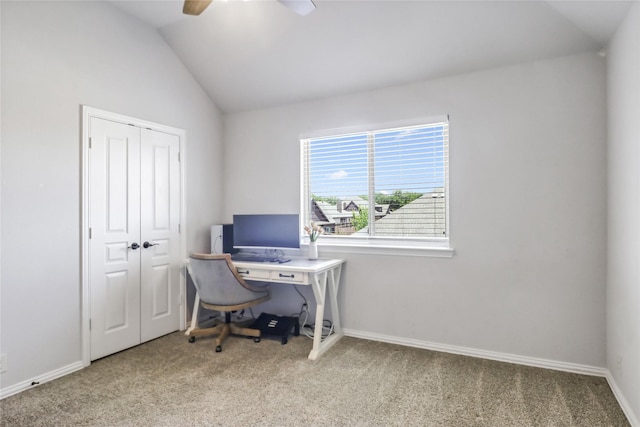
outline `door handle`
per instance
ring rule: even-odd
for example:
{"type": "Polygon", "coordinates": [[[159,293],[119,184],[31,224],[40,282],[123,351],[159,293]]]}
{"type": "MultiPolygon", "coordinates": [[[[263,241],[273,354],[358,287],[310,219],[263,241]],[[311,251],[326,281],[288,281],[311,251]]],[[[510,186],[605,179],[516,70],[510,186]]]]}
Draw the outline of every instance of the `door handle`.
{"type": "Polygon", "coordinates": [[[146,240],[143,244],[143,246],[145,249],[150,247],[153,246],[160,245],[157,243],[151,243],[147,241],[146,240]]]}
{"type": "Polygon", "coordinates": [[[133,243],[129,246],[127,247],[130,249],[135,250],[139,248],[141,246],[137,243],[135,242],[133,243]]]}

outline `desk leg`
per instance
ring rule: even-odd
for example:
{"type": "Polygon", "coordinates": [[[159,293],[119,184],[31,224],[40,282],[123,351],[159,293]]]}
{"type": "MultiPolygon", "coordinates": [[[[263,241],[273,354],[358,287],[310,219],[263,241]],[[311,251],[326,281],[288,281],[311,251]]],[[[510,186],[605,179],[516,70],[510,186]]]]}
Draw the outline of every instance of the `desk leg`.
{"type": "Polygon", "coordinates": [[[341,324],[340,316],[338,306],[338,302],[337,297],[340,279],[341,271],[341,265],[328,272],[329,274],[329,295],[332,313],[333,320],[334,334],[341,336],[343,335],[341,324]]]}
{"type": "Polygon", "coordinates": [[[316,310],[313,346],[308,358],[315,361],[319,356],[325,352],[343,336],[342,332],[337,303],[337,291],[339,283],[340,271],[340,266],[332,270],[312,276],[312,285],[314,296],[316,300],[316,310]],[[327,284],[329,284],[329,295],[333,317],[334,333],[323,340],[322,339],[322,333],[325,307],[327,292],[327,284]]]}
{"type": "Polygon", "coordinates": [[[312,286],[314,295],[316,302],[316,308],[315,323],[313,343],[312,351],[309,355],[309,359],[316,360],[319,356],[322,343],[322,334],[324,315],[326,293],[327,277],[326,272],[317,275],[313,275],[312,280],[312,286]]]}

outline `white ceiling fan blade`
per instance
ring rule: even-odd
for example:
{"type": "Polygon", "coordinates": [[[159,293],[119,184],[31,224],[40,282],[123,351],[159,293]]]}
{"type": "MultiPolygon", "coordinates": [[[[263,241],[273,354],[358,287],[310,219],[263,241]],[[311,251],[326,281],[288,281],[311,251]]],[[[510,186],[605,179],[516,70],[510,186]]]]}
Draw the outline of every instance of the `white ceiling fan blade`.
{"type": "Polygon", "coordinates": [[[305,16],[312,12],[316,7],[312,0],[277,0],[281,3],[288,8],[292,10],[299,15],[305,16]]]}

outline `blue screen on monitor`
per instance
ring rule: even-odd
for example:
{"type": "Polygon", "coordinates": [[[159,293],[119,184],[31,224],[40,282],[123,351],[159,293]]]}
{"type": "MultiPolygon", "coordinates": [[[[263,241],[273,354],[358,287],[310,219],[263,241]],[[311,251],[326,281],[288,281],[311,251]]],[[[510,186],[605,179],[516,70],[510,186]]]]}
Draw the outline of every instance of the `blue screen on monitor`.
{"type": "Polygon", "coordinates": [[[248,215],[233,215],[233,242],[234,248],[243,249],[259,248],[266,249],[298,249],[300,245],[299,214],[252,214],[248,215]]]}

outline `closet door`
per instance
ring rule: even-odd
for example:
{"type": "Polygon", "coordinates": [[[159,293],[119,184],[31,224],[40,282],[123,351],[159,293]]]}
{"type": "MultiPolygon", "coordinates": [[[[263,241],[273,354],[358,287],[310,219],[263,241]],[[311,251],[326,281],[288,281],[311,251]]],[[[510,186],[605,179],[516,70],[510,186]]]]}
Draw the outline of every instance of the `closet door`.
{"type": "Polygon", "coordinates": [[[181,186],[179,156],[180,136],[93,117],[90,120],[89,197],[90,225],[89,256],[90,324],[91,332],[90,359],[94,360],[177,330],[180,325],[180,234],[179,227],[181,186]]]}
{"type": "Polygon", "coordinates": [[[140,343],[140,230],[140,130],[135,127],[97,118],[91,118],[90,151],[90,242],[89,246],[90,268],[91,334],[91,361],[140,343]]]}
{"type": "Polygon", "coordinates": [[[180,142],[178,136],[148,129],[141,129],[141,202],[140,206],[141,220],[141,341],[145,342],[176,330],[179,326],[180,298],[179,208],[180,180],[179,147],[180,142]]]}

